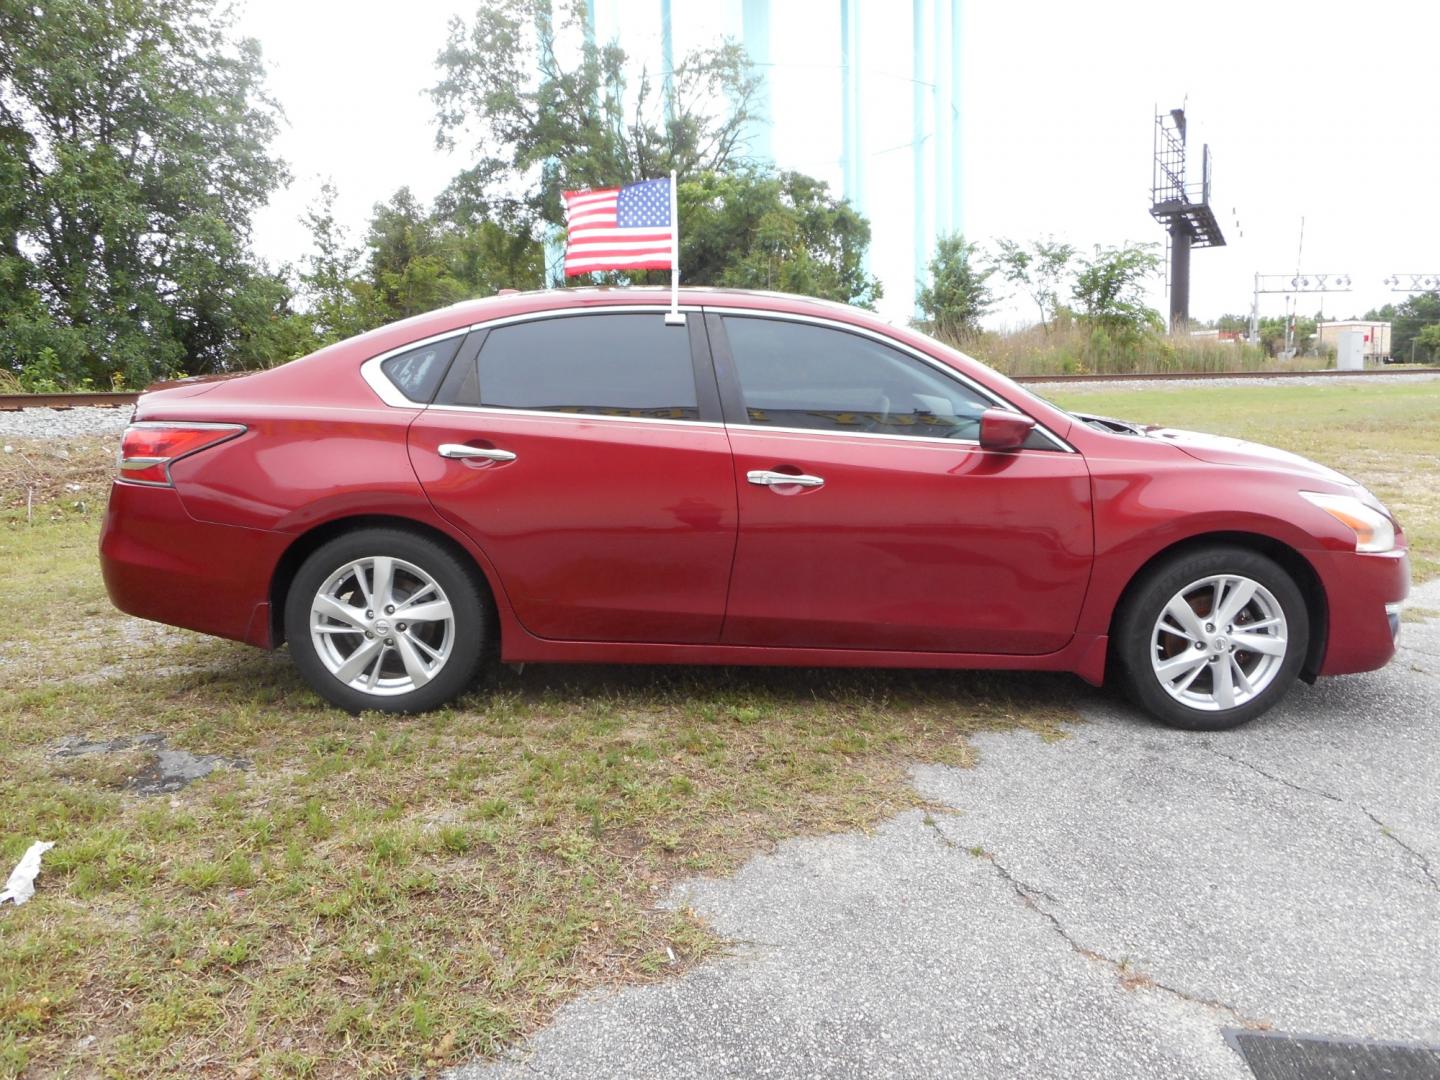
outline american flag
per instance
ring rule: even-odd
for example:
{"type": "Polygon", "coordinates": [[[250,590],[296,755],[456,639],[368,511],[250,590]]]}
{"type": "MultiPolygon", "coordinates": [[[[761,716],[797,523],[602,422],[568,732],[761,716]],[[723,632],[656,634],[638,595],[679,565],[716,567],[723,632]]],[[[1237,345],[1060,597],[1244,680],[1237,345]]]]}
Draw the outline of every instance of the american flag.
{"type": "Polygon", "coordinates": [[[672,178],[643,181],[617,188],[563,192],[568,238],[564,260],[564,274],[568,276],[603,270],[648,269],[674,269],[675,227],[671,214],[672,178]]]}

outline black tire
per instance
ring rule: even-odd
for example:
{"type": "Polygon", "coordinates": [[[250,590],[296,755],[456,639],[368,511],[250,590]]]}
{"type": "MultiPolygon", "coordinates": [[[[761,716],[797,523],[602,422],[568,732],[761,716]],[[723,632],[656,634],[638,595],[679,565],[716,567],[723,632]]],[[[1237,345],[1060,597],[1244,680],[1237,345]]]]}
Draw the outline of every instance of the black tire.
{"type": "Polygon", "coordinates": [[[493,636],[493,622],[485,588],[475,569],[442,544],[402,529],[371,527],[348,532],[324,544],[306,559],[292,581],[285,603],[286,636],[294,662],[310,686],[325,699],[351,713],[369,710],[397,713],[423,712],[440,707],[462,693],[476,678],[493,636]],[[310,633],[311,609],[318,593],[331,576],[354,560],[385,557],[406,561],[430,575],[443,591],[453,613],[451,649],[442,666],[428,682],[409,691],[383,695],[353,688],[331,672],[318,652],[310,633]]]}
{"type": "MultiPolygon", "coordinates": [[[[1309,617],[1304,597],[1292,577],[1274,560],[1248,549],[1225,544],[1181,552],[1147,570],[1128,596],[1116,622],[1113,649],[1117,668],[1133,700],[1161,723],[1181,729],[1215,731],[1235,728],[1262,714],[1283,698],[1296,680],[1309,647],[1309,617]],[[1189,585],[1215,575],[1240,575],[1262,585],[1278,604],[1285,618],[1286,650],[1268,683],[1254,696],[1230,708],[1209,710],[1185,704],[1165,690],[1150,658],[1156,625],[1170,600],[1189,585]]],[[[1208,648],[1197,650],[1198,656],[1211,656],[1208,648]]],[[[1201,669],[1200,678],[1214,679],[1201,669]]],[[[1160,652],[1162,659],[1173,654],[1160,652]]],[[[1217,663],[1229,662],[1222,656],[1217,663]]]]}

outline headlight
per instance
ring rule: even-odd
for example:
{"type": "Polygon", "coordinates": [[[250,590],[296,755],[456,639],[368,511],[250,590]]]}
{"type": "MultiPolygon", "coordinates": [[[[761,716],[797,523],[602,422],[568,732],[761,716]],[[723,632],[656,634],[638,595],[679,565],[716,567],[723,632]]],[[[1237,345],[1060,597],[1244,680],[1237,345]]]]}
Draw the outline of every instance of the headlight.
{"type": "Polygon", "coordinates": [[[1345,525],[1356,534],[1356,551],[1376,553],[1391,551],[1395,545],[1395,527],[1391,519],[1358,498],[1351,496],[1301,491],[1301,496],[1345,525]]]}

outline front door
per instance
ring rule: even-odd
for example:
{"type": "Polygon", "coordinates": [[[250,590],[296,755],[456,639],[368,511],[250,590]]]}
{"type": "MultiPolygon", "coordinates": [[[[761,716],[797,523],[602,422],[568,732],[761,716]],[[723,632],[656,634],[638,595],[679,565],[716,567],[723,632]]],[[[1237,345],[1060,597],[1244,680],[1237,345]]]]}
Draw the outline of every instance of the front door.
{"type": "Polygon", "coordinates": [[[979,414],[996,402],[947,370],[860,332],[778,318],[727,315],[711,321],[721,377],[742,396],[730,432],[740,509],[740,530],[723,639],[726,643],[771,646],[1029,654],[1055,651],[1072,639],[1086,589],[1093,547],[1089,481],[1083,458],[1036,434],[1026,448],[1010,453],[985,452],[978,445],[979,414]]]}
{"type": "Polygon", "coordinates": [[[430,499],[440,512],[471,536],[491,560],[520,623],[538,637],[561,640],[704,643],[718,640],[736,535],[736,498],[730,453],[708,365],[700,316],[692,314],[690,327],[667,326],[659,311],[552,316],[490,328],[479,350],[464,348],[434,403],[419,416],[409,431],[410,457],[430,499]]]}

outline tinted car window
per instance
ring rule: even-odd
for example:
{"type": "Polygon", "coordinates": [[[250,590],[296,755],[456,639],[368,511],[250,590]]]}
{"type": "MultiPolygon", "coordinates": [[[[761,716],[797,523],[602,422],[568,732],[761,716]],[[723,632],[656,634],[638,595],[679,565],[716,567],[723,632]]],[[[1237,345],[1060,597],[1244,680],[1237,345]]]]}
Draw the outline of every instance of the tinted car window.
{"type": "Polygon", "coordinates": [[[435,391],[465,336],[461,333],[390,357],[381,363],[381,369],[389,380],[409,399],[416,402],[427,403],[433,398],[435,391]]]}
{"type": "Polygon", "coordinates": [[[454,388],[455,404],[607,415],[697,420],[699,411],[687,328],[667,326],[659,313],[648,313],[566,316],[491,328],[479,353],[474,377],[452,378],[446,392],[454,388]]]}
{"type": "Polygon", "coordinates": [[[750,423],[787,427],[978,440],[980,414],[993,403],[930,365],[866,337],[820,326],[771,319],[725,316],[724,323],[750,423]]]}

